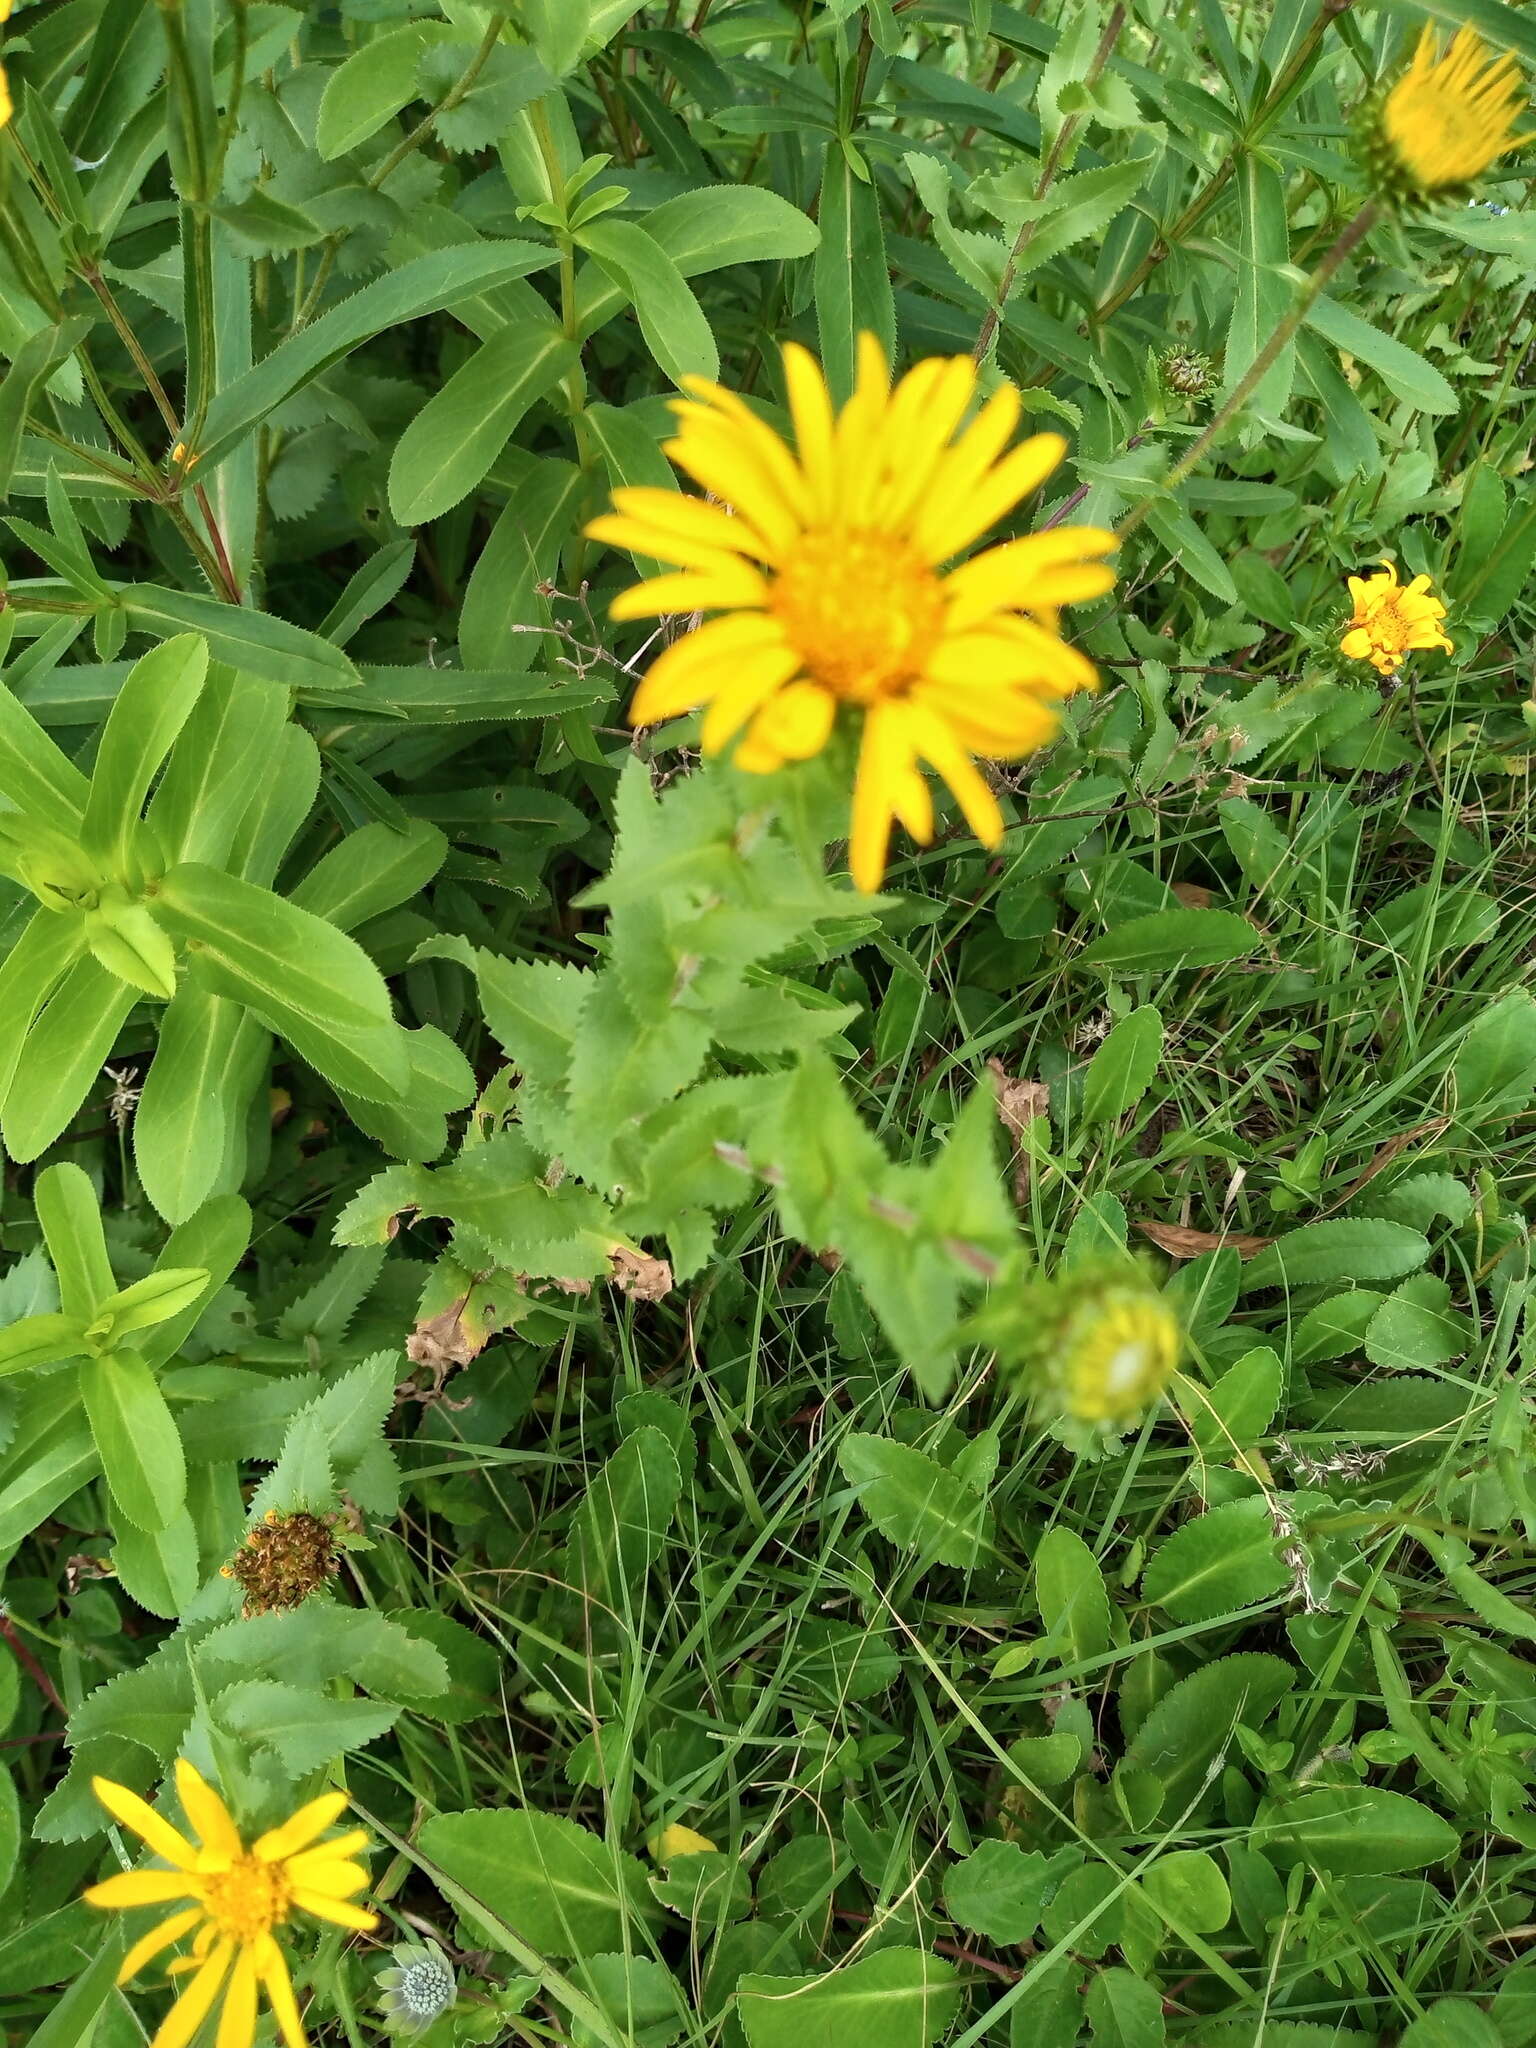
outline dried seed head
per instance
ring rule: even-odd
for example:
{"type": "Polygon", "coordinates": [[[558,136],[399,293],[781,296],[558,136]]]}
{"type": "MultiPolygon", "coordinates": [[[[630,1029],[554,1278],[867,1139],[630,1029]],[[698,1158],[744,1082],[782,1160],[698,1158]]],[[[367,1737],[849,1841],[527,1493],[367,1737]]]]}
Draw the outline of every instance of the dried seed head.
{"type": "Polygon", "coordinates": [[[282,1515],[269,1512],[262,1523],[249,1532],[221,1575],[239,1582],[245,1597],[242,1611],[245,1617],[296,1608],[338,1572],[337,1517],[321,1517],[301,1511],[282,1515]]]}

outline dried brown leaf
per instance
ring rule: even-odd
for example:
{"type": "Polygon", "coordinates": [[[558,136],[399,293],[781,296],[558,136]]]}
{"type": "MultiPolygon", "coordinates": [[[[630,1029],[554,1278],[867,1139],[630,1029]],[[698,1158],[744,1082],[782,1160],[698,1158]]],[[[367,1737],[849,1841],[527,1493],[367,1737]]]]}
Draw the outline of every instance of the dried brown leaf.
{"type": "Polygon", "coordinates": [[[1138,1219],[1133,1227],[1173,1259],[1191,1259],[1204,1253],[1224,1248],[1233,1248],[1246,1260],[1273,1243],[1273,1239],[1233,1232],[1209,1232],[1178,1225],[1138,1219]]]}
{"type": "Polygon", "coordinates": [[[609,1252],[611,1282],[624,1294],[637,1301],[652,1302],[662,1299],[671,1291],[673,1283],[672,1268],[667,1260],[633,1252],[626,1246],[614,1245],[609,1252]]]}
{"type": "Polygon", "coordinates": [[[466,1294],[438,1314],[419,1323],[407,1339],[406,1351],[411,1363],[429,1368],[439,1385],[449,1370],[470,1363],[484,1347],[490,1333],[487,1324],[481,1319],[473,1328],[466,1326],[465,1313],[470,1297],[466,1294]]]}
{"type": "Polygon", "coordinates": [[[1013,1143],[1013,1192],[1016,1205],[1023,1207],[1029,1198],[1031,1165],[1027,1134],[1031,1126],[1049,1112],[1050,1092],[1047,1084],[1011,1076],[999,1060],[991,1059],[986,1064],[993,1079],[999,1120],[1013,1143]]]}

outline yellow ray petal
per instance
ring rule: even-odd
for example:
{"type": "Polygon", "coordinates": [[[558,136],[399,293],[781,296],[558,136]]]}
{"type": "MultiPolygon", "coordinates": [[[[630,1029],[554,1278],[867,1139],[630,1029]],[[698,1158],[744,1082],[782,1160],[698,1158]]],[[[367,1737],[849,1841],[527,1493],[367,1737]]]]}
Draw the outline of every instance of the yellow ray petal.
{"type": "Polygon", "coordinates": [[[1060,435],[1045,432],[1031,437],[1002,457],[987,473],[968,485],[962,497],[952,490],[949,476],[941,471],[933,496],[925,504],[914,536],[921,551],[936,562],[962,552],[1039,486],[1058,465],[1066,448],[1060,435]]]}
{"type": "Polygon", "coordinates": [[[116,1981],[120,1985],[126,1984],[143,1969],[146,1964],[192,1929],[202,1917],[202,1907],[193,1907],[173,1915],[141,1937],[127,1952],[119,1969],[116,1981]]]}
{"type": "Polygon", "coordinates": [[[321,1892],[295,1886],[290,1894],[295,1905],[316,1917],[356,1931],[369,1931],[378,1925],[378,1915],[321,1892]]]}
{"type": "Polygon", "coordinates": [[[1011,383],[1004,383],[983,403],[972,420],[947,452],[944,467],[945,477],[951,471],[962,472],[973,478],[984,473],[1004,450],[1016,429],[1021,408],[1018,392],[1011,383]]]}
{"type": "Polygon", "coordinates": [[[115,1819],[138,1835],[160,1857],[182,1870],[194,1869],[198,1852],[179,1832],[140,1797],[125,1787],[103,1777],[93,1777],[92,1786],[99,1801],[115,1819]]]}
{"type": "Polygon", "coordinates": [[[344,1898],[364,1888],[369,1883],[369,1873],[359,1865],[345,1860],[312,1860],[321,1854],[317,1850],[302,1858],[290,1860],[285,1866],[292,1883],[333,1898],[344,1898]]]}
{"type": "Polygon", "coordinates": [[[915,766],[903,773],[892,776],[887,789],[888,802],[896,818],[919,844],[926,846],[932,842],[935,830],[935,820],[932,793],[926,780],[915,766]]]}
{"type": "Polygon", "coordinates": [[[204,1847],[218,1855],[237,1858],[243,1854],[244,1846],[239,1833],[222,1799],[187,1758],[178,1758],[175,1765],[175,1779],[183,1810],[204,1847]]]}
{"type": "Polygon", "coordinates": [[[741,558],[721,555],[708,565],[650,579],[619,593],[610,606],[610,618],[620,622],[649,617],[680,615],[703,610],[729,610],[764,607],[769,596],[768,585],[757,569],[741,558]]]}
{"type": "MultiPolygon", "coordinates": [[[[700,744],[706,755],[714,755],[723,750],[751,716],[795,675],[801,665],[797,653],[781,641],[746,654],[734,664],[729,679],[714,693],[700,727],[700,744]]],[[[737,755],[738,765],[750,769],[752,762],[737,755]]]]}
{"type": "Polygon", "coordinates": [[[214,2048],[251,2048],[255,2038],[257,1999],[257,1973],[253,1951],[245,1947],[238,1955],[231,1973],[214,2048]]]}
{"type": "Polygon", "coordinates": [[[912,691],[912,701],[944,718],[961,742],[975,754],[995,758],[1017,758],[1051,742],[1061,730],[1061,718],[1054,706],[1022,691],[982,692],[925,677],[912,691]]]}
{"type": "Polygon", "coordinates": [[[251,1852],[263,1861],[279,1861],[307,1847],[321,1836],[346,1811],[348,1800],[345,1792],[333,1791],[321,1795],[300,1808],[286,1822],[258,1837],[251,1852]]]}
{"type": "Polygon", "coordinates": [[[609,547],[625,550],[638,559],[644,557],[682,568],[706,567],[718,560],[725,551],[715,546],[706,546],[694,539],[680,537],[650,523],[614,514],[599,517],[589,522],[583,530],[587,537],[609,547]]]}
{"type": "Polygon", "coordinates": [[[297,1876],[311,1861],[327,1862],[353,1857],[359,1852],[371,1848],[371,1840],[365,1829],[355,1828],[286,1859],[289,1873],[297,1876]]]}
{"type": "Polygon", "coordinates": [[[949,445],[974,395],[976,368],[968,356],[942,362],[930,389],[910,390],[923,365],[909,373],[894,393],[889,417],[890,471],[879,508],[879,519],[893,530],[905,533],[948,456],[949,445]]]}
{"type": "Polygon", "coordinates": [[[972,831],[987,847],[995,847],[1002,839],[1003,819],[997,799],[953,735],[945,721],[930,710],[914,705],[910,712],[912,736],[919,753],[931,763],[953,792],[972,831]]]}
{"type": "Polygon", "coordinates": [[[1028,609],[1074,601],[1065,591],[1074,577],[1083,582],[1090,595],[1098,595],[1113,585],[1113,571],[1093,558],[1113,552],[1118,540],[1106,530],[1090,527],[1063,527],[1000,544],[959,565],[943,580],[951,627],[970,623],[997,609],[1010,608],[1028,609]]]}
{"type": "Polygon", "coordinates": [[[83,1896],[86,1902],[97,1907],[118,1909],[150,1904],[158,1904],[198,1895],[200,1888],[199,1880],[181,1871],[136,1870],[115,1875],[87,1889],[83,1896]]]}
{"type": "Polygon", "coordinates": [[[233,1953],[233,1945],[226,1941],[214,1949],[178,1998],[153,2038],[150,2048],[185,2048],[212,2007],[225,1976],[233,1953]]]}
{"type": "Polygon", "coordinates": [[[807,493],[806,511],[811,519],[820,522],[830,516],[833,486],[832,454],[834,415],[830,397],[820,365],[803,346],[792,342],[783,347],[783,363],[787,399],[795,433],[797,450],[807,493]]]}
{"type": "Polygon", "coordinates": [[[759,554],[763,552],[764,539],[740,513],[672,489],[650,486],[629,486],[613,491],[614,511],[637,522],[717,550],[759,554]]]}
{"type": "Polygon", "coordinates": [[[702,487],[746,517],[780,553],[792,545],[805,524],[801,508],[803,493],[788,495],[749,438],[738,432],[731,422],[715,415],[686,420],[678,436],[663,445],[663,452],[702,487]]]}
{"type": "Polygon", "coordinates": [[[836,700],[832,693],[809,681],[792,682],[775,693],[756,715],[751,735],[753,743],[776,752],[783,760],[806,760],[821,752],[830,736],[836,712],[836,700]]]}
{"type": "Polygon", "coordinates": [[[893,798],[913,772],[913,750],[907,737],[904,709],[896,703],[873,705],[865,717],[853,795],[849,855],[851,876],[857,888],[867,893],[877,893],[883,879],[895,809],[893,798]]]}
{"type": "Polygon", "coordinates": [[[945,636],[925,660],[925,674],[943,682],[978,688],[1009,688],[1021,685],[1045,686],[1055,694],[1068,694],[1075,688],[1090,687],[1095,675],[1085,658],[1052,635],[1041,632],[1033,639],[1011,628],[1027,623],[1008,617],[996,617],[981,626],[945,636]]]}
{"type": "Polygon", "coordinates": [[[711,621],[666,648],[652,664],[633,698],[628,715],[631,726],[651,725],[697,707],[719,693],[724,681],[737,674],[742,661],[771,649],[788,649],[778,621],[765,613],[743,612],[711,621]]]}
{"type": "Polygon", "coordinates": [[[254,1952],[258,1971],[286,2048],[308,2048],[286,1961],[274,1939],[268,1934],[257,1943],[254,1952]]]}
{"type": "Polygon", "coordinates": [[[866,333],[859,336],[855,389],[836,419],[832,465],[832,504],[834,514],[855,523],[867,515],[878,491],[884,463],[884,432],[888,410],[890,377],[888,360],[878,340],[866,333]]]}
{"type": "Polygon", "coordinates": [[[1373,645],[1369,633],[1364,627],[1355,627],[1345,633],[1340,643],[1341,652],[1347,657],[1354,659],[1363,659],[1369,657],[1373,645]]]}
{"type": "MultiPolygon", "coordinates": [[[[709,399],[719,427],[733,435],[738,445],[755,459],[783,503],[792,508],[800,521],[805,517],[808,501],[804,475],[784,439],[740,395],[717,386],[710,389],[709,399]]],[[[691,416],[691,425],[696,429],[700,423],[696,414],[691,416]]]]}

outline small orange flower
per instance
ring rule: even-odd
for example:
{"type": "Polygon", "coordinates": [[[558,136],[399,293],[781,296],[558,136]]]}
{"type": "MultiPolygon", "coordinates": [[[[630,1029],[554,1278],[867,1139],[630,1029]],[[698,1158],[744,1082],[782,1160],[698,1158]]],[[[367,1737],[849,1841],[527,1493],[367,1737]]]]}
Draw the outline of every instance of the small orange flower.
{"type": "Polygon", "coordinates": [[[1431,593],[1431,579],[1426,575],[1415,576],[1408,585],[1399,585],[1394,564],[1385,557],[1381,567],[1361,576],[1350,576],[1347,583],[1356,608],[1339,644],[1342,654],[1352,659],[1369,660],[1382,676],[1395,675],[1406,652],[1435,648],[1451,653],[1455,646],[1440,626],[1447,607],[1431,593]]]}

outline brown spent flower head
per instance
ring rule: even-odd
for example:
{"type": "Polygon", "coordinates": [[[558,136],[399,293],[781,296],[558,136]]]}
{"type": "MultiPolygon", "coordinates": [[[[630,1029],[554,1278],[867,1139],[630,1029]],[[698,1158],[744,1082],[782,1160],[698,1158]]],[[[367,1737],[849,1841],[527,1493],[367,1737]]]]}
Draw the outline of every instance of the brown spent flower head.
{"type": "Polygon", "coordinates": [[[1522,76],[1510,54],[1495,55],[1472,29],[1462,26],[1444,49],[1434,28],[1425,26],[1408,67],[1390,88],[1373,96],[1365,107],[1362,138],[1366,170],[1382,199],[1411,206],[1463,193],[1502,156],[1532,140],[1532,131],[1516,132],[1525,104],[1522,76]]]}
{"type": "Polygon", "coordinates": [[[296,1608],[339,1572],[338,1517],[320,1517],[304,1511],[283,1515],[268,1511],[262,1524],[249,1532],[229,1563],[221,1568],[221,1576],[238,1581],[245,1596],[242,1612],[245,1618],[296,1608]]]}

